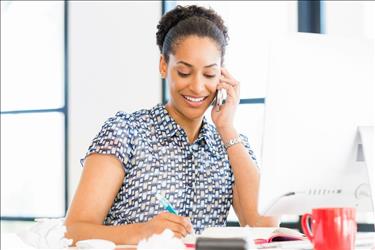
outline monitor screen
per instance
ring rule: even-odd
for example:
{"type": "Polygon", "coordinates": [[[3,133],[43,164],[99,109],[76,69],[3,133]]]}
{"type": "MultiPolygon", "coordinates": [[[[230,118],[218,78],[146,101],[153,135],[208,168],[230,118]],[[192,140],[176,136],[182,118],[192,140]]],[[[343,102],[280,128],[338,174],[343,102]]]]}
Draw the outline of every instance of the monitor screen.
{"type": "Polygon", "coordinates": [[[261,159],[261,171],[259,205],[259,213],[267,215],[299,215],[310,211],[316,207],[356,207],[358,211],[374,211],[371,196],[371,183],[369,179],[368,169],[363,158],[363,152],[358,131],[359,126],[374,126],[374,61],[373,42],[355,38],[336,37],[322,34],[299,33],[274,40],[270,45],[269,68],[269,78],[265,103],[265,115],[263,141],[261,159]]]}

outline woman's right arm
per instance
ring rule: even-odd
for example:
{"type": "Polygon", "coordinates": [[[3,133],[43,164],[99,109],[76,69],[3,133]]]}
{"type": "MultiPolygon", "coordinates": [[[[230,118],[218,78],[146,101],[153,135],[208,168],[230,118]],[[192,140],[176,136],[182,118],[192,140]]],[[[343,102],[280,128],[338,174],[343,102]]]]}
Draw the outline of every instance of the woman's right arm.
{"type": "Polygon", "coordinates": [[[111,207],[116,196],[121,188],[125,174],[121,162],[113,155],[91,154],[90,156],[86,157],[80,181],[74,197],[66,217],[65,224],[67,228],[66,238],[73,239],[74,243],[80,240],[91,239],[104,239],[112,241],[116,244],[137,244],[140,240],[148,237],[155,233],[161,233],[164,229],[169,228],[179,237],[184,236],[193,229],[188,219],[165,212],[158,215],[148,222],[142,223],[124,225],[112,226],[103,225],[103,222],[111,207]]]}

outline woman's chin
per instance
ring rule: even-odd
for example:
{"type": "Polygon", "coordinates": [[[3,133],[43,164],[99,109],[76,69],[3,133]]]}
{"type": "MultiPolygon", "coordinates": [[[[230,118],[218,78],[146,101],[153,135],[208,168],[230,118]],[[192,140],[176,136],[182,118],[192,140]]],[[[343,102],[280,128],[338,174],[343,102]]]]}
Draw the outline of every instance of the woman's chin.
{"type": "Polygon", "coordinates": [[[183,108],[182,113],[184,116],[192,120],[194,120],[202,118],[204,115],[209,106],[209,105],[205,104],[207,105],[203,105],[198,108],[186,107],[183,108]]]}
{"type": "Polygon", "coordinates": [[[166,106],[167,110],[173,115],[173,113],[177,112],[179,114],[175,114],[181,117],[185,117],[185,119],[190,120],[194,120],[201,119],[204,115],[207,110],[210,106],[210,103],[209,98],[207,98],[201,102],[197,103],[193,103],[182,98],[177,102],[171,102],[170,100],[166,106]]]}

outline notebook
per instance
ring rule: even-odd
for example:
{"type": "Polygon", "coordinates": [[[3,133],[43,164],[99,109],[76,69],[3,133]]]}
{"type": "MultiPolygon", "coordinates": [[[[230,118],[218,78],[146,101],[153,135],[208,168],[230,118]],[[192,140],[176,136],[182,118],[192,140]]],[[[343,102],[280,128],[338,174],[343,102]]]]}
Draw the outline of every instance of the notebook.
{"type": "Polygon", "coordinates": [[[275,242],[285,241],[289,241],[306,240],[307,239],[305,235],[296,230],[283,227],[273,227],[265,228],[260,227],[258,228],[251,228],[252,236],[256,244],[261,244],[275,242]]]}

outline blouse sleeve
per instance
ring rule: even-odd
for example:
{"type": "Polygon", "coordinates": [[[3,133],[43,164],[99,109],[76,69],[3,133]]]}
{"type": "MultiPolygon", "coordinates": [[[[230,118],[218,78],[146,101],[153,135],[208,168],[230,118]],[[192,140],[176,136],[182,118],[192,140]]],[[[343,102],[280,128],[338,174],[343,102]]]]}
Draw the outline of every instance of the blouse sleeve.
{"type": "Polygon", "coordinates": [[[130,162],[133,152],[133,147],[131,129],[130,115],[125,113],[119,112],[115,116],[110,118],[105,122],[100,131],[97,135],[93,140],[85,156],[85,158],[81,159],[81,163],[83,166],[84,159],[89,155],[95,153],[109,155],[113,155],[119,159],[123,166],[126,174],[129,170],[130,162]]]}
{"type": "Polygon", "coordinates": [[[240,137],[242,141],[250,156],[258,168],[258,164],[256,159],[255,154],[251,148],[250,144],[247,137],[245,135],[241,134],[240,133],[240,137]]]}

